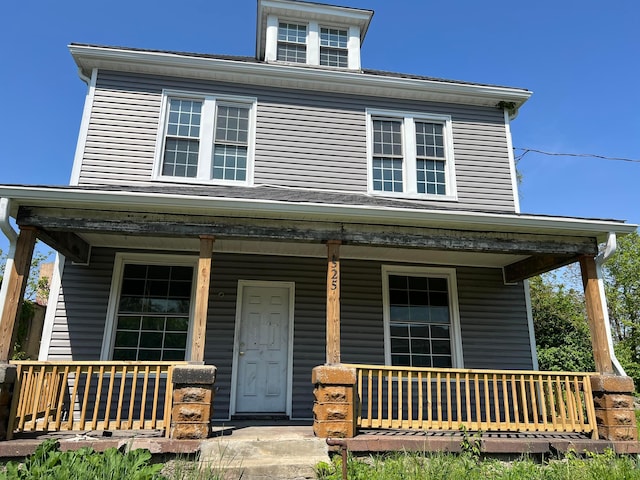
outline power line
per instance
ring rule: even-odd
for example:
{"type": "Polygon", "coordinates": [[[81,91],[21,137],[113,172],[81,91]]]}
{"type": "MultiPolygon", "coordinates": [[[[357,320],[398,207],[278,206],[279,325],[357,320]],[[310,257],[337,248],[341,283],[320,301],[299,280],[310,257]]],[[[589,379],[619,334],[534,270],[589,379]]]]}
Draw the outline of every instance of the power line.
{"type": "Polygon", "coordinates": [[[536,149],[514,147],[514,150],[519,150],[524,152],[516,156],[515,160],[519,161],[527,154],[531,152],[549,156],[581,157],[582,158],[594,158],[613,161],[621,161],[635,163],[640,163],[640,159],[634,159],[622,157],[613,157],[595,154],[575,153],[569,153],[549,152],[536,149]]]}

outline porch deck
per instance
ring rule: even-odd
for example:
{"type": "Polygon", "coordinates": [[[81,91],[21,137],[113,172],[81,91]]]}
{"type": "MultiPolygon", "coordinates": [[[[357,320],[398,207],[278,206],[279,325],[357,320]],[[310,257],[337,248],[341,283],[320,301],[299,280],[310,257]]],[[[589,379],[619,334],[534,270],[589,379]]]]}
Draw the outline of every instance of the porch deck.
{"type": "MultiPolygon", "coordinates": [[[[0,459],[19,458],[32,454],[40,443],[48,438],[58,438],[62,450],[74,450],[84,447],[90,447],[97,451],[103,451],[108,448],[145,448],[158,455],[187,455],[209,450],[216,444],[254,439],[273,444],[314,439],[311,421],[243,421],[239,422],[215,422],[213,426],[214,437],[204,440],[174,440],[165,437],[162,431],[121,431],[105,436],[104,432],[96,431],[69,433],[30,433],[18,434],[12,440],[0,442],[0,459]]],[[[640,442],[614,442],[606,440],[594,440],[583,434],[575,433],[512,433],[484,432],[478,438],[481,452],[487,455],[550,455],[561,454],[571,450],[578,452],[602,452],[610,448],[618,454],[640,454],[640,442]]],[[[361,455],[398,451],[429,452],[460,452],[463,435],[458,431],[437,431],[361,429],[356,437],[349,439],[315,439],[320,442],[329,444],[328,452],[339,453],[343,447],[354,454],[361,455]]],[[[475,432],[468,432],[473,439],[475,432]]]]}

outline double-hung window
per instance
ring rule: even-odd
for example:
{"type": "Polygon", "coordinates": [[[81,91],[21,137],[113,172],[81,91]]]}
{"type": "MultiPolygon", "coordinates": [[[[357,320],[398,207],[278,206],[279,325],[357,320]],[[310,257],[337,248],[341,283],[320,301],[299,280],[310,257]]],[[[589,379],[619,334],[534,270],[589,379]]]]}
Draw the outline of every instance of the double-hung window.
{"type": "Polygon", "coordinates": [[[303,24],[280,22],[278,26],[277,60],[281,61],[299,63],[307,63],[307,26],[303,24]]]}
{"type": "Polygon", "coordinates": [[[154,361],[187,360],[188,356],[194,287],[195,259],[188,257],[166,256],[160,257],[144,254],[117,254],[111,294],[109,321],[105,338],[111,340],[103,346],[103,357],[115,360],[154,361]]]}
{"type": "Polygon", "coordinates": [[[320,27],[320,65],[344,68],[348,68],[348,30],[335,28],[320,27]]]}
{"type": "Polygon", "coordinates": [[[158,145],[159,157],[157,161],[156,178],[221,183],[249,184],[251,180],[253,145],[253,119],[255,108],[255,99],[243,99],[230,97],[193,95],[178,92],[165,94],[164,113],[159,134],[158,145]]]}
{"type": "Polygon", "coordinates": [[[402,113],[370,110],[367,114],[368,125],[369,173],[369,192],[374,193],[441,199],[456,199],[453,145],[451,134],[451,120],[450,116],[402,113]]]}
{"type": "Polygon", "coordinates": [[[425,367],[440,367],[444,368],[461,366],[461,346],[459,328],[455,271],[451,269],[411,267],[383,267],[386,362],[398,366],[425,367]]]}

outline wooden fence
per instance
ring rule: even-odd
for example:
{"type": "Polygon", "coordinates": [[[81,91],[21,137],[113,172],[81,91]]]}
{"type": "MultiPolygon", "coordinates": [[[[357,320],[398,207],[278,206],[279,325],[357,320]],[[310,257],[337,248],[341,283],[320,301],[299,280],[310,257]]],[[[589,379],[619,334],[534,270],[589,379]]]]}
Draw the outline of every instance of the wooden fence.
{"type": "Polygon", "coordinates": [[[130,430],[147,429],[169,429],[173,387],[172,382],[173,367],[186,362],[119,362],[115,361],[97,362],[63,362],[13,361],[17,366],[17,377],[10,414],[9,439],[15,433],[41,431],[130,430]]]}
{"type": "Polygon", "coordinates": [[[588,373],[548,372],[500,370],[432,369],[362,365],[345,365],[356,368],[359,405],[357,413],[357,425],[363,428],[418,429],[437,430],[456,430],[462,427],[475,431],[520,432],[583,432],[597,439],[597,430],[593,400],[588,373]]]}

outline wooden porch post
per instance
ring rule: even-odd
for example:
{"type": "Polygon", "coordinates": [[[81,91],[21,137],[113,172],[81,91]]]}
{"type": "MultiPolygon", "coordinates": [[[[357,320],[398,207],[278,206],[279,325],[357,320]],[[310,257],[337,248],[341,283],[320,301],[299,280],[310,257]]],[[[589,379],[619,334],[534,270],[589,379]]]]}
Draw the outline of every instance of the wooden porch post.
{"type": "Polygon", "coordinates": [[[339,252],[341,241],[331,240],[327,242],[328,259],[327,272],[327,294],[326,327],[326,364],[340,364],[340,265],[339,252]]]}
{"type": "Polygon", "coordinates": [[[606,330],[602,299],[598,280],[596,263],[594,258],[590,256],[581,256],[580,262],[585,298],[588,320],[596,369],[597,372],[603,374],[613,374],[613,368],[607,333],[606,330]]]}
{"type": "Polygon", "coordinates": [[[4,307],[0,319],[0,362],[7,363],[11,354],[13,333],[16,322],[19,315],[28,279],[32,257],[37,235],[37,229],[34,227],[22,227],[17,240],[16,249],[11,271],[5,272],[4,281],[9,283],[4,307]]]}
{"type": "Polygon", "coordinates": [[[198,262],[198,268],[194,318],[194,331],[192,339],[191,358],[192,362],[204,362],[204,357],[206,330],[209,296],[210,282],[212,259],[212,253],[215,237],[202,235],[200,238],[200,254],[198,262]]]}

